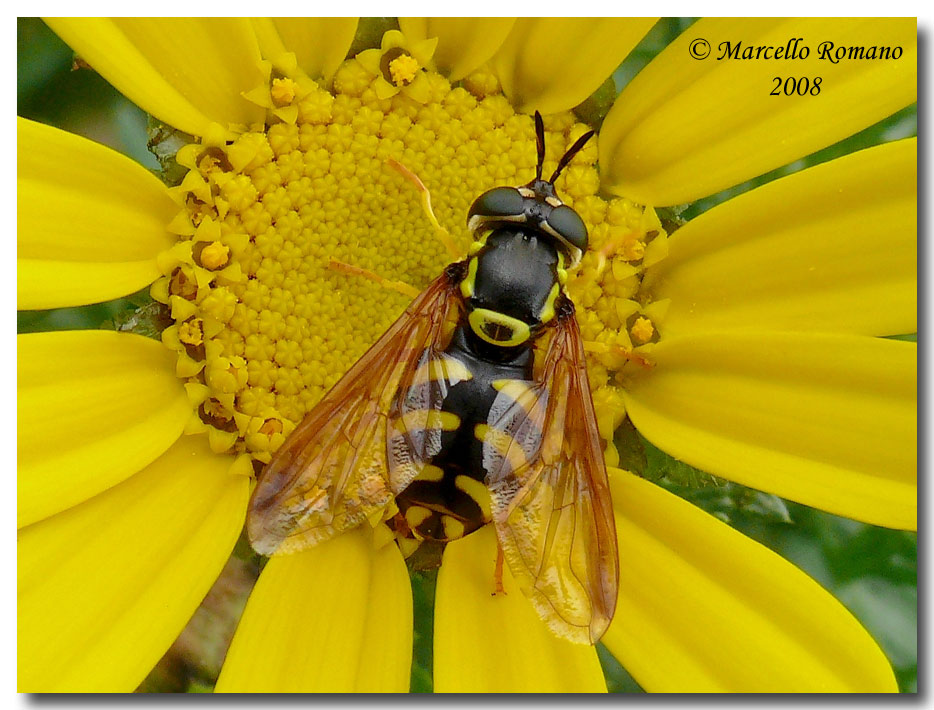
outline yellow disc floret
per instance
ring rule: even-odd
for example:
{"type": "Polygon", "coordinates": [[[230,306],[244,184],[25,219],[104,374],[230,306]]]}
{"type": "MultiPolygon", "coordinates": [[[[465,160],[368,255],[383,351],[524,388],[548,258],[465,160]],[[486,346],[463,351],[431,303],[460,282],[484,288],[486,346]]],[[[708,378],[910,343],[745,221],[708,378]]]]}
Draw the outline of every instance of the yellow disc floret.
{"type": "Polygon", "coordinates": [[[227,264],[230,250],[227,246],[217,241],[214,241],[202,249],[200,253],[200,262],[203,267],[209,269],[217,269],[221,268],[227,264]]]}
{"type": "Polygon", "coordinates": [[[407,54],[403,54],[389,62],[389,71],[392,78],[392,82],[397,85],[407,85],[413,81],[420,67],[418,61],[413,57],[407,54]]]}
{"type": "Polygon", "coordinates": [[[640,344],[640,345],[649,342],[655,333],[654,327],[651,321],[644,317],[638,317],[630,329],[633,342],[640,344]]]}
{"type": "MultiPolygon", "coordinates": [[[[423,289],[451,259],[422,210],[419,193],[388,161],[399,161],[426,183],[437,218],[465,255],[472,240],[464,224],[469,206],[478,195],[494,186],[523,184],[534,176],[536,153],[532,117],[515,113],[489,69],[480,69],[455,88],[441,75],[425,70],[433,44],[402,51],[394,34],[387,46],[343,63],[329,92],[306,80],[277,75],[268,84],[267,122],[224,142],[222,130],[178,152],[178,161],[190,171],[175,192],[181,212],[169,225],[179,242],[158,258],[164,277],[153,285],[152,296],[168,305],[177,324],[163,332],[163,342],[178,353],[177,373],[185,380],[193,406],[193,419],[186,432],[207,431],[213,450],[240,452],[264,463],[307,412],[406,308],[410,291],[423,289]],[[389,91],[380,63],[390,52],[389,78],[405,90],[389,91]],[[387,288],[359,275],[364,270],[378,275],[387,288]]],[[[601,430],[612,427],[622,413],[616,375],[629,364],[625,354],[635,348],[652,347],[657,335],[649,317],[633,323],[632,316],[646,310],[639,290],[644,264],[665,254],[665,235],[655,214],[621,198],[606,200],[598,194],[596,143],[576,156],[557,182],[558,193],[588,224],[591,245],[578,269],[561,273],[588,345],[588,364],[601,430]]],[[[546,174],[553,172],[560,156],[587,129],[570,112],[546,117],[546,174]]]]}
{"type": "Polygon", "coordinates": [[[291,79],[286,77],[273,79],[271,83],[270,92],[271,97],[275,105],[281,107],[291,104],[295,97],[297,92],[297,84],[291,79]]]}
{"type": "Polygon", "coordinates": [[[180,341],[185,344],[189,345],[198,346],[203,344],[203,322],[197,318],[193,318],[179,325],[178,336],[180,341]]]}

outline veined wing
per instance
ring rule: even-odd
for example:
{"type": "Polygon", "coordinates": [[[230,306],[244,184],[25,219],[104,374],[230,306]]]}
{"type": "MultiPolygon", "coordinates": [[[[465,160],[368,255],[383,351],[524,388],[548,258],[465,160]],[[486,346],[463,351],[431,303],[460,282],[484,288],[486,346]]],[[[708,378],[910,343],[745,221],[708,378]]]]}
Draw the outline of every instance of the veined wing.
{"type": "Polygon", "coordinates": [[[578,326],[572,312],[558,321],[536,382],[509,380],[497,383],[498,395],[492,407],[484,437],[484,465],[491,494],[493,519],[504,555],[514,576],[541,616],[557,634],[579,643],[595,643],[607,628],[615,611],[618,587],[618,557],[614,517],[578,326]]]}
{"type": "MultiPolygon", "coordinates": [[[[405,312],[324,397],[290,435],[263,470],[249,503],[247,529],[252,546],[263,555],[282,554],[297,551],[322,541],[359,524],[386,505],[394,497],[390,482],[390,462],[405,454],[407,445],[391,432],[390,413],[400,391],[417,378],[422,366],[430,367],[434,357],[425,353],[438,353],[449,312],[457,304],[455,271],[450,267],[407,307],[405,312]]],[[[409,465],[403,477],[418,473],[419,449],[407,454],[409,465]]]]}

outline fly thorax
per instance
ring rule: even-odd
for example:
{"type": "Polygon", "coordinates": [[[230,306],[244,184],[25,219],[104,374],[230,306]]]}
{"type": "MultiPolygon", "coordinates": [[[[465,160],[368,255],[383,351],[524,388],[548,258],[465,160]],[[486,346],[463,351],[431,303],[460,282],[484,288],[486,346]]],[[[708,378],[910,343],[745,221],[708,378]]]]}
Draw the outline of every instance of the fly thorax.
{"type": "Polygon", "coordinates": [[[559,257],[553,245],[533,231],[497,229],[488,236],[484,246],[469,258],[467,274],[460,287],[465,301],[468,324],[473,334],[490,345],[507,348],[516,347],[533,340],[541,332],[541,327],[554,317],[554,303],[559,291],[558,273],[559,257]]]}

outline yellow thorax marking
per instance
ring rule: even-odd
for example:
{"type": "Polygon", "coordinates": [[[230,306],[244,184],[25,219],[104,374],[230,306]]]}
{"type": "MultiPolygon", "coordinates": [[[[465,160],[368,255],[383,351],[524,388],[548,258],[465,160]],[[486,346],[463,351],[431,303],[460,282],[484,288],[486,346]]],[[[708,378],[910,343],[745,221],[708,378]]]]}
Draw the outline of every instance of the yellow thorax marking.
{"type": "Polygon", "coordinates": [[[470,259],[468,266],[468,272],[466,276],[462,281],[460,285],[461,294],[465,299],[473,296],[475,289],[475,282],[478,265],[478,259],[475,257],[470,259]]]}
{"type": "Polygon", "coordinates": [[[558,283],[563,286],[567,283],[568,274],[565,268],[564,257],[563,253],[559,251],[558,254],[558,262],[556,270],[557,275],[558,279],[558,283]]]}
{"type": "Polygon", "coordinates": [[[542,323],[549,323],[555,316],[555,302],[560,290],[559,283],[555,283],[552,288],[540,313],[539,318],[542,323]]]}
{"type": "Polygon", "coordinates": [[[504,347],[510,347],[519,345],[527,341],[530,337],[531,333],[529,325],[520,320],[492,310],[481,308],[476,308],[468,315],[468,320],[473,332],[486,342],[504,347]],[[494,338],[490,331],[494,333],[505,328],[512,334],[507,338],[494,338]]]}
{"type": "Polygon", "coordinates": [[[486,232],[478,239],[473,242],[470,246],[468,250],[468,256],[472,257],[476,255],[486,244],[487,238],[491,232],[486,232]]]}

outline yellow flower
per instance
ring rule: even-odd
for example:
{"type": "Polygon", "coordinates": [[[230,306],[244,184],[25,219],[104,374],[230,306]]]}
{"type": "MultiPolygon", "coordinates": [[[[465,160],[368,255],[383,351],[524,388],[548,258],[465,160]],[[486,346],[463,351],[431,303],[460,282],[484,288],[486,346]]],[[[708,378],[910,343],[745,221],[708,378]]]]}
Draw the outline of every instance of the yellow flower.
{"type": "MultiPolygon", "coordinates": [[[[405,307],[408,287],[423,287],[447,259],[409,184],[385,165],[395,157],[427,182],[440,220],[466,250],[465,208],[484,188],[526,182],[536,159],[529,111],[547,112],[547,168],[585,129],[569,110],[592,94],[653,25],[651,20],[405,19],[374,48],[344,62],[357,22],[345,20],[50,20],[51,27],[114,86],[154,116],[199,139],[177,154],[187,176],[171,190],[131,161],[88,141],[21,119],[18,125],[18,308],[49,308],[105,301],[148,286],[175,321],[158,342],[126,332],[87,331],[19,335],[19,686],[22,691],[133,690],[168,647],[216,578],[243,526],[251,477],[310,407],[405,307]],[[329,257],[379,273],[389,289],[329,267],[329,257]]],[[[906,20],[702,20],[674,41],[625,88],[602,124],[598,142],[581,152],[558,181],[558,191],[589,224],[592,248],[568,283],[590,351],[589,369],[601,433],[608,442],[624,415],[659,448],[716,475],[855,519],[906,529],[916,528],[915,345],[875,337],[916,331],[916,140],[892,142],[790,175],[732,199],[668,234],[653,208],[689,202],[799,159],[915,102],[916,29],[906,20]],[[687,47],[695,36],[753,38],[764,45],[832,33],[841,44],[888,43],[905,48],[899,62],[794,66],[797,74],[823,75],[822,96],[770,98],[764,64],[691,60],[687,47]],[[647,370],[621,357],[631,351],[655,364],[647,370]]],[[[897,687],[884,655],[855,619],[814,581],[770,551],[655,485],[614,467],[610,472],[622,567],[617,615],[603,641],[645,689],[657,691],[891,691],[897,687]]],[[[407,691],[412,639],[411,591],[403,558],[379,530],[365,526],[303,553],[269,560],[251,596],[217,684],[219,690],[407,691]]],[[[596,651],[552,637],[506,572],[507,595],[490,597],[494,536],[489,527],[448,546],[437,582],[433,686],[440,691],[605,691],[596,651]]]]}
{"type": "MultiPolygon", "coordinates": [[[[378,99],[389,99],[400,92],[422,105],[430,100],[430,85],[425,68],[429,63],[437,43],[437,38],[429,38],[410,44],[399,30],[391,30],[384,33],[380,48],[364,50],[353,59],[373,78],[372,89],[378,99]]],[[[342,83],[339,79],[336,85],[338,91],[342,83]]]]}

